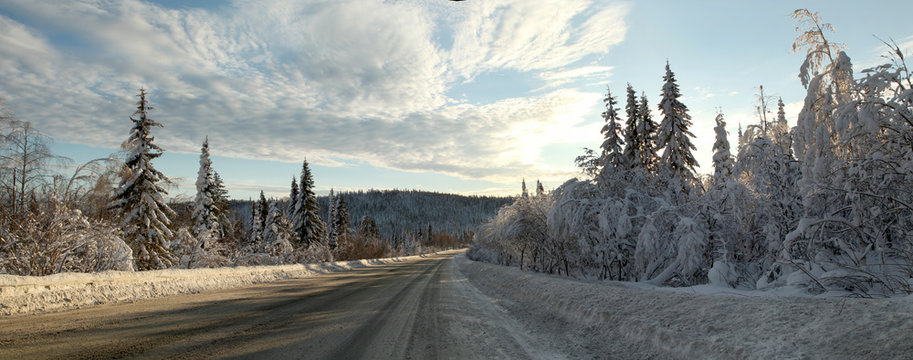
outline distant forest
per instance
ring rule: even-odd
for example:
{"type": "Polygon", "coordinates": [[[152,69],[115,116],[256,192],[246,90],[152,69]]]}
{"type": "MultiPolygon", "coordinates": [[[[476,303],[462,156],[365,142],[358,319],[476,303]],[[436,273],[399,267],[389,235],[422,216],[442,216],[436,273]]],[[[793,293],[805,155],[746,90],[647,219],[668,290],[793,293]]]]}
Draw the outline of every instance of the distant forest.
{"type": "MultiPolygon", "coordinates": [[[[374,219],[381,237],[391,239],[406,233],[425,232],[430,225],[434,232],[441,232],[458,236],[465,233],[474,233],[477,226],[496,214],[498,209],[514,201],[516,197],[470,196],[413,190],[367,190],[369,191],[345,192],[337,194],[345,199],[351,220],[356,223],[368,215],[374,219]]],[[[245,200],[232,200],[231,205],[244,220],[244,227],[248,229],[252,202],[245,200]]],[[[328,212],[329,196],[317,196],[321,218],[326,219],[328,212]]]]}

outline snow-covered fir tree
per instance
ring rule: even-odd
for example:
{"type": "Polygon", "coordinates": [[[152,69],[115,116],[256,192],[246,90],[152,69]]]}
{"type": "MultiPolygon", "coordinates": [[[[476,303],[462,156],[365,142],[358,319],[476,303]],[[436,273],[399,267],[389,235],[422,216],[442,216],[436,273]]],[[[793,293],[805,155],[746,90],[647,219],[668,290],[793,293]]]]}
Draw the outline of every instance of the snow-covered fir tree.
{"type": "Polygon", "coordinates": [[[295,232],[297,235],[297,240],[294,245],[297,247],[307,247],[322,241],[326,230],[324,222],[320,219],[318,203],[314,191],[314,181],[307,160],[304,160],[300,177],[299,186],[299,198],[296,204],[294,219],[295,232]]]}
{"type": "Polygon", "coordinates": [[[266,217],[268,216],[267,201],[262,190],[258,199],[252,203],[250,226],[250,230],[247,247],[255,251],[261,247],[263,236],[263,232],[265,228],[266,217]]]}
{"type": "Polygon", "coordinates": [[[545,191],[542,183],[537,179],[536,192],[536,196],[541,196],[545,194],[545,191]]]}
{"type": "Polygon", "coordinates": [[[722,112],[720,112],[715,119],[716,125],[714,129],[716,137],[713,147],[714,152],[713,157],[714,174],[713,176],[714,182],[718,184],[728,180],[731,176],[733,164],[733,158],[730,149],[728,138],[728,132],[726,129],[726,123],[722,112]]]}
{"type": "Polygon", "coordinates": [[[380,237],[380,233],[375,221],[370,215],[364,215],[358,224],[358,233],[362,238],[371,239],[375,239],[380,237]]]}
{"type": "Polygon", "coordinates": [[[294,236],[290,225],[285,217],[278,201],[274,200],[269,201],[267,218],[265,219],[260,251],[279,258],[278,262],[282,263],[287,262],[288,258],[292,256],[294,249],[290,241],[294,236]]]}
{"type": "Polygon", "coordinates": [[[692,123],[687,107],[677,99],[681,96],[678,85],[668,62],[665,67],[666,73],[663,78],[665,82],[663,86],[662,98],[659,105],[659,109],[663,114],[663,118],[659,126],[657,137],[657,147],[665,149],[659,163],[668,173],[672,180],[679,183],[682,189],[686,189],[696,181],[694,167],[698,164],[692,153],[695,148],[690,139],[695,136],[689,129],[692,123]]]}
{"type": "Polygon", "coordinates": [[[657,125],[652,118],[647,99],[646,94],[642,92],[638,112],[640,119],[637,124],[638,128],[637,133],[638,139],[637,141],[638,145],[635,155],[641,167],[651,172],[655,170],[655,164],[659,158],[656,152],[655,136],[656,138],[657,125]]]}
{"type": "Polygon", "coordinates": [[[639,145],[638,141],[640,137],[638,134],[638,122],[640,118],[639,111],[639,106],[637,100],[636,93],[629,82],[627,85],[627,94],[625,110],[627,115],[624,137],[624,148],[623,153],[627,164],[632,167],[638,167],[636,160],[636,153],[639,145]]]}
{"type": "Polygon", "coordinates": [[[286,213],[288,218],[293,219],[293,215],[297,206],[297,202],[300,196],[299,193],[299,188],[294,175],[292,178],[290,190],[289,200],[287,204],[286,213]]]}
{"type": "Polygon", "coordinates": [[[219,222],[219,228],[223,235],[230,229],[231,221],[229,214],[231,209],[228,196],[228,192],[220,175],[215,169],[212,170],[213,176],[213,184],[214,206],[215,214],[219,222]]]}
{"type": "Polygon", "coordinates": [[[152,160],[162,155],[162,149],[153,142],[154,138],[151,134],[152,127],[163,126],[147,116],[148,112],[153,109],[148,103],[146,90],[141,88],[138,96],[137,109],[130,118],[133,124],[129,138],[124,142],[123,146],[127,153],[121,182],[115,193],[111,206],[119,214],[125,242],[132,248],[137,269],[142,270],[160,269],[170,267],[175,259],[165,247],[166,243],[173,237],[169,217],[176,214],[166,203],[164,197],[167,192],[162,185],[168,179],[152,165],[152,160]]]}
{"type": "Polygon", "coordinates": [[[345,238],[347,236],[350,223],[349,211],[344,198],[341,194],[338,194],[336,202],[335,219],[335,223],[334,227],[337,233],[337,237],[345,238]]]}
{"type": "MultiPolygon", "coordinates": [[[[601,114],[605,123],[601,131],[604,140],[601,146],[603,159],[602,164],[602,172],[611,172],[627,163],[622,147],[625,143],[622,139],[622,130],[619,125],[619,119],[615,108],[616,100],[611,94],[610,90],[607,86],[607,92],[603,100],[605,104],[606,110],[601,114]]],[[[629,85],[629,91],[632,91],[629,85]]]]}
{"type": "Polygon", "coordinates": [[[337,221],[336,222],[337,201],[332,187],[328,196],[327,218],[326,222],[327,230],[326,232],[327,236],[327,243],[331,248],[335,248],[338,244],[338,240],[339,234],[336,227],[337,221]]]}
{"type": "Polygon", "coordinates": [[[218,238],[220,233],[216,204],[217,196],[209,150],[208,136],[202,144],[199,164],[198,177],[195,184],[197,191],[194,200],[192,214],[192,221],[191,234],[199,241],[202,248],[208,248],[210,243],[218,238]]]}
{"type": "Polygon", "coordinates": [[[522,187],[521,197],[524,198],[528,198],[529,196],[529,195],[525,181],[525,178],[521,181],[522,187]]]}
{"type": "Polygon", "coordinates": [[[771,135],[773,142],[777,145],[786,153],[791,153],[792,139],[790,135],[790,128],[786,118],[785,105],[782,100],[782,98],[778,98],[778,103],[777,120],[771,126],[771,135]]]}

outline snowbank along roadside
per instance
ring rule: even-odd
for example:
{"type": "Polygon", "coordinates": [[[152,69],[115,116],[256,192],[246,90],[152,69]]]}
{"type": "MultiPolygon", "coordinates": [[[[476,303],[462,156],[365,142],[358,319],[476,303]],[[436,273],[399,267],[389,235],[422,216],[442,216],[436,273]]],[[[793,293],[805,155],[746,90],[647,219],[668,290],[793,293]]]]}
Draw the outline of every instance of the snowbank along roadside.
{"type": "Polygon", "coordinates": [[[470,283],[535,332],[546,331],[563,340],[568,350],[581,357],[612,358],[639,358],[770,359],[774,358],[847,359],[883,359],[906,358],[913,354],[913,303],[907,299],[880,299],[713,295],[648,289],[633,283],[584,281],[538,273],[524,272],[518,269],[469,260],[465,255],[457,255],[455,265],[470,283]]]}
{"type": "MultiPolygon", "coordinates": [[[[98,273],[63,273],[40,277],[30,276],[0,275],[0,315],[28,314],[72,309],[91,305],[127,302],[165,296],[231,288],[288,279],[308,277],[370,266],[413,261],[425,255],[415,256],[305,264],[194,269],[172,269],[137,272],[109,271],[98,273]]],[[[452,250],[439,253],[453,253],[457,251],[452,250]]]]}

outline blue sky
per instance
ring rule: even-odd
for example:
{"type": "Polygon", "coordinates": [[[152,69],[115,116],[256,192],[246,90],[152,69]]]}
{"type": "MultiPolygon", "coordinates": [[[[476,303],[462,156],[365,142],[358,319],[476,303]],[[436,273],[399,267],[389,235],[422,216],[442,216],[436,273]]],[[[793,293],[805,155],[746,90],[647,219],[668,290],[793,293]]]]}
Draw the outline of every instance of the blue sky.
{"type": "MultiPolygon", "coordinates": [[[[154,164],[177,183],[171,194],[192,194],[200,144],[208,135],[215,169],[224,177],[232,198],[248,198],[263,190],[271,196],[283,196],[306,156],[312,166],[318,191],[399,188],[475,194],[517,194],[522,177],[554,188],[577,173],[572,161],[584,147],[599,147],[603,95],[608,84],[615,95],[623,95],[627,83],[646,93],[652,106],[658,104],[665,62],[670,61],[693,119],[700,173],[709,173],[714,113],[721,107],[734,138],[737,124],[755,122],[754,107],[758,84],[787,103],[787,116],[793,123],[804,94],[796,75],[803,56],[791,52],[795,23],[790,17],[796,2],[670,1],[617,2],[581,0],[545,1],[291,1],[44,1],[8,0],[0,3],[0,95],[13,113],[54,138],[54,151],[80,163],[112,153],[126,137],[138,87],[148,87],[155,110],[151,116],[165,126],[153,132],[166,154],[154,164]]],[[[877,64],[885,49],[873,35],[896,40],[905,50],[913,49],[912,4],[902,1],[809,1],[800,5],[818,12],[837,29],[830,39],[844,43],[857,69],[877,64]]]]}

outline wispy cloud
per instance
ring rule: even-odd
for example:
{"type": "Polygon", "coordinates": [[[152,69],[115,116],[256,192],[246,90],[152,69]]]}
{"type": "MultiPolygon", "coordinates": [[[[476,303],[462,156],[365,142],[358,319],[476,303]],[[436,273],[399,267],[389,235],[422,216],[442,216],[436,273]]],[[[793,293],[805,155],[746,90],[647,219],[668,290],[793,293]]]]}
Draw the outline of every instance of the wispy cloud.
{"type": "Polygon", "coordinates": [[[599,95],[559,89],[533,97],[520,97],[475,106],[447,98],[446,92],[452,85],[490,71],[517,70],[552,81],[608,75],[611,67],[573,65],[587,55],[604,53],[624,39],[627,6],[586,0],[538,2],[519,1],[469,2],[460,7],[420,2],[342,1],[238,1],[213,11],[168,9],[138,0],[111,2],[77,1],[45,2],[10,0],[0,10],[0,93],[21,118],[32,121],[50,135],[72,142],[115,147],[126,138],[137,87],[148,87],[157,110],[151,115],[166,126],[156,132],[157,140],[169,151],[196,153],[202,138],[208,135],[217,155],[296,162],[305,157],[318,164],[339,165],[339,160],[356,159],[380,166],[406,170],[433,171],[468,178],[510,182],[519,173],[546,178],[566,175],[566,171],[537,164],[536,157],[548,144],[578,142],[598,131],[581,130],[583,115],[599,103],[599,95]],[[450,44],[442,44],[439,34],[444,26],[452,30],[450,44]]]}

